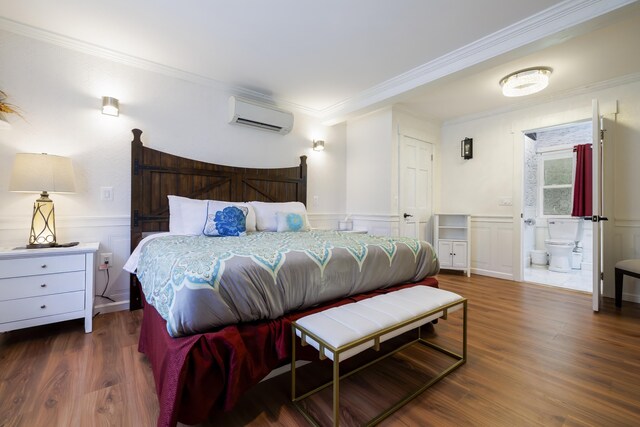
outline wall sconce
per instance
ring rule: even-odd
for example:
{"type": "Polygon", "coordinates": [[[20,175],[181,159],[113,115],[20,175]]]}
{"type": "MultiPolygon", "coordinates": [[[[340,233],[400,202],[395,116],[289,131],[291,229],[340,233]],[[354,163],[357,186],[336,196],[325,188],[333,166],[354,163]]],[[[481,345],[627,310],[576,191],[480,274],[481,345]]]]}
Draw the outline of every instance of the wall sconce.
{"type": "Polygon", "coordinates": [[[75,178],[71,159],[66,157],[52,155],[32,153],[18,153],[15,158],[9,188],[12,192],[41,192],[40,197],[34,203],[28,249],[60,246],[56,240],[55,217],[53,201],[49,197],[48,192],[75,193],[75,178]]]}
{"type": "Polygon", "coordinates": [[[465,139],[461,141],[461,157],[466,160],[474,158],[473,157],[473,139],[471,138],[466,137],[465,139]]]}
{"type": "Polygon", "coordinates": [[[102,99],[102,114],[118,117],[119,113],[119,100],[115,98],[111,97],[103,96],[102,99]]]}
{"type": "Polygon", "coordinates": [[[313,143],[313,150],[316,151],[324,151],[325,147],[325,142],[322,140],[314,140],[313,143]]]}

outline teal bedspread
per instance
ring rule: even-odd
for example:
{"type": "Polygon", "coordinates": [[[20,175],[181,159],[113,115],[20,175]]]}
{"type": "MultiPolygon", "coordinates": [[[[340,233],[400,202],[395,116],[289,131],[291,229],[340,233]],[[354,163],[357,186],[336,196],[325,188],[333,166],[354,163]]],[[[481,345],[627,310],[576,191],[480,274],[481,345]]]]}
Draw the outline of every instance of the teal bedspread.
{"type": "Polygon", "coordinates": [[[433,248],[426,242],[400,237],[383,237],[330,231],[248,233],[243,237],[165,236],[149,241],[143,248],[137,271],[146,299],[166,321],[169,334],[174,337],[207,331],[224,325],[263,319],[274,319],[288,312],[308,307],[329,300],[406,282],[417,281],[437,273],[439,264],[433,248]]]}

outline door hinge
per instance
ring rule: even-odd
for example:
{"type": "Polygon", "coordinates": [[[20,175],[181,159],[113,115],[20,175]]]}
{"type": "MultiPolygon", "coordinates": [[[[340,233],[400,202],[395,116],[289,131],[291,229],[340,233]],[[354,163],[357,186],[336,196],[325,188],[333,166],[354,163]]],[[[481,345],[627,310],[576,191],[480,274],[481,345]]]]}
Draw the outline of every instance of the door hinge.
{"type": "Polygon", "coordinates": [[[604,281],[604,272],[601,272],[600,275],[600,280],[603,281],[604,281]]]}
{"type": "Polygon", "coordinates": [[[600,132],[600,138],[601,142],[604,141],[605,131],[606,131],[605,129],[601,129],[600,132]]]}

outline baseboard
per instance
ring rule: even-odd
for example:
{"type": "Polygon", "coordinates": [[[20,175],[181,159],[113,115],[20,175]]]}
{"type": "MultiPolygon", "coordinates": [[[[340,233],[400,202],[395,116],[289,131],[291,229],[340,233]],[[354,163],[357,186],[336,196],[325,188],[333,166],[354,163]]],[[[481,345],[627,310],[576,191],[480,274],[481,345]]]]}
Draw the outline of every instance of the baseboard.
{"type": "Polygon", "coordinates": [[[633,302],[636,303],[640,303],[640,295],[638,294],[624,293],[623,291],[623,295],[622,297],[623,301],[633,302]]]}
{"type": "Polygon", "coordinates": [[[514,277],[512,273],[497,272],[495,271],[481,269],[475,268],[471,268],[471,273],[474,274],[492,277],[513,281],[514,277]]]}
{"type": "MultiPolygon", "coordinates": [[[[99,313],[102,314],[119,311],[124,311],[129,309],[129,300],[124,300],[113,302],[109,302],[109,300],[104,299],[105,303],[94,305],[94,316],[99,313]]],[[[96,298],[96,301],[103,300],[102,298],[96,298]]]]}

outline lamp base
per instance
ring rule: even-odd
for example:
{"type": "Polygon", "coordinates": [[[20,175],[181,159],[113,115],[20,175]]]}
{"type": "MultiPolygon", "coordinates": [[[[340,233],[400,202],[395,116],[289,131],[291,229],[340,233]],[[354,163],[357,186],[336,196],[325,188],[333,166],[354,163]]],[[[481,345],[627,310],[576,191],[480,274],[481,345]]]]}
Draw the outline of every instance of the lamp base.
{"type": "Polygon", "coordinates": [[[60,243],[40,244],[30,244],[26,246],[26,249],[37,249],[48,248],[61,247],[59,248],[66,247],[71,247],[76,246],[80,243],[78,242],[69,242],[71,243],[58,244],[60,243]]]}
{"type": "Polygon", "coordinates": [[[55,243],[46,243],[44,244],[29,244],[25,247],[28,249],[34,249],[49,248],[57,246],[57,244],[55,243]]]}

